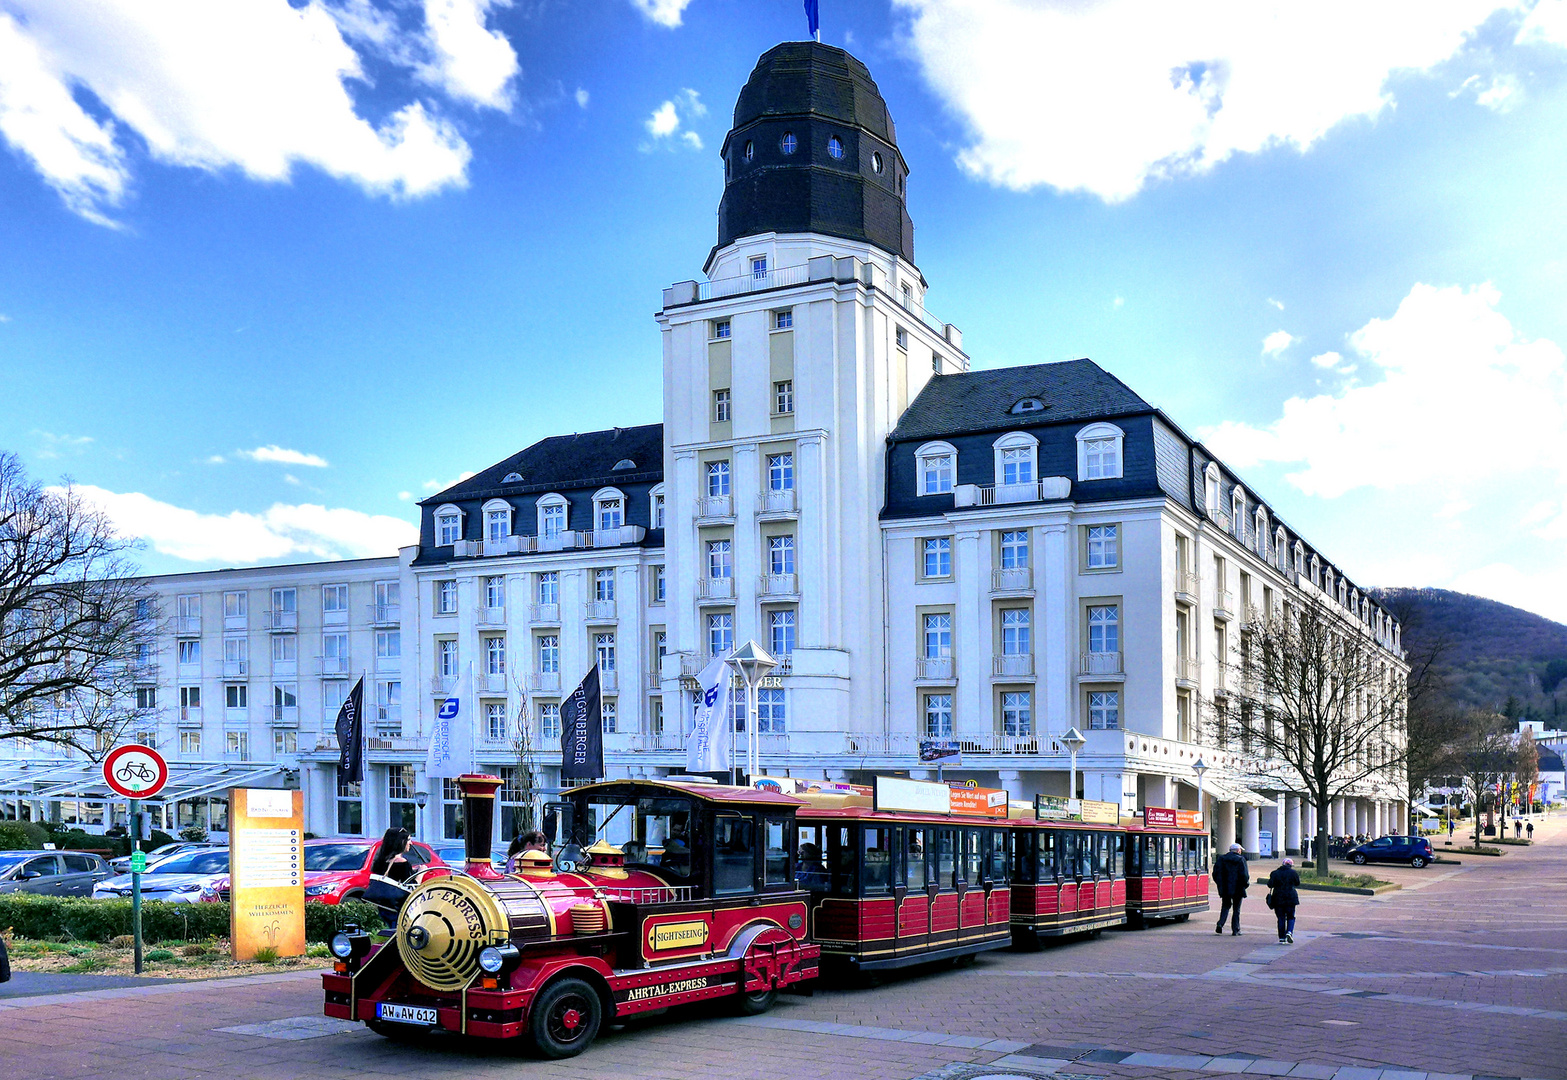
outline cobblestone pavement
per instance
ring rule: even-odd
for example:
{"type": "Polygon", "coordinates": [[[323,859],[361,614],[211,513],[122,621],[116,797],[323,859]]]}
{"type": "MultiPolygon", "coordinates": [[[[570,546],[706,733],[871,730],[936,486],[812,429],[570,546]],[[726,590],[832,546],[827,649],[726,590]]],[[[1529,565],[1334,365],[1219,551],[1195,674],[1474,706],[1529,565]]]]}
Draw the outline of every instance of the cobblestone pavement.
{"type": "Polygon", "coordinates": [[[314,973],[283,973],[193,984],[174,983],[0,1000],[2,1080],[47,1080],[105,1076],[167,1080],[227,1077],[286,1080],[384,1075],[571,1078],[846,1077],[963,1080],[985,1076],[1171,1080],[1238,1073],[1340,1080],[1448,1080],[1455,1077],[1567,1078],[1567,817],[1536,829],[1537,845],[1494,859],[1469,856],[1461,866],[1386,869],[1405,889],[1373,898],[1305,893],[1294,946],[1278,946],[1260,886],[1246,902],[1242,937],[1215,936],[1206,918],[1025,953],[989,953],[967,968],[898,976],[873,990],[824,985],[811,997],[784,997],[770,1015],[744,1020],[686,1012],[610,1032],[583,1057],[560,1063],[535,1062],[509,1049],[444,1040],[434,1047],[406,1047],[320,1015],[319,979],[314,973]]]}

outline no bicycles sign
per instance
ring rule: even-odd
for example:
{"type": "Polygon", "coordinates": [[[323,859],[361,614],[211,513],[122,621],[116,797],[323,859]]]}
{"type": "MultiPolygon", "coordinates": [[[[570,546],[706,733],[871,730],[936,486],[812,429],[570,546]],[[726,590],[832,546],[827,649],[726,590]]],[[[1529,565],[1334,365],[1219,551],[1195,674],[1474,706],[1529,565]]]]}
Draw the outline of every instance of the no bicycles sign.
{"type": "Polygon", "coordinates": [[[108,787],[121,796],[132,799],[150,798],[158,794],[167,783],[169,775],[167,763],[154,748],[138,744],[118,746],[110,752],[103,762],[103,774],[108,787]]]}

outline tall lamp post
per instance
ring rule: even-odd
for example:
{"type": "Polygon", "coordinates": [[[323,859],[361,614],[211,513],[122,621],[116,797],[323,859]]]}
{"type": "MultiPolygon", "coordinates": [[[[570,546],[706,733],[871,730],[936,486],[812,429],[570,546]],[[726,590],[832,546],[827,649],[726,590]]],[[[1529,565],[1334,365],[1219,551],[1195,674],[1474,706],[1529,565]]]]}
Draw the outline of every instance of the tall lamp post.
{"type": "Polygon", "coordinates": [[[1203,826],[1207,827],[1206,811],[1203,778],[1209,767],[1200,755],[1191,767],[1197,776],[1199,795],[1199,804],[1198,808],[1199,820],[1203,826]]]}
{"type": "Polygon", "coordinates": [[[759,770],[758,700],[757,692],[763,678],[777,666],[777,661],[754,641],[749,641],[727,659],[726,663],[736,670],[745,681],[747,693],[747,783],[752,785],[759,770]]]}
{"type": "Polygon", "coordinates": [[[1076,799],[1076,761],[1078,752],[1086,745],[1086,739],[1078,729],[1071,727],[1059,740],[1069,751],[1070,761],[1068,800],[1076,799]]]}
{"type": "MultiPolygon", "coordinates": [[[[417,790],[414,795],[414,799],[418,811],[416,823],[416,831],[422,831],[424,824],[423,820],[424,816],[424,810],[428,802],[429,796],[429,792],[422,790],[417,790]]],[[[432,830],[435,836],[441,835],[439,830],[432,830]]]]}

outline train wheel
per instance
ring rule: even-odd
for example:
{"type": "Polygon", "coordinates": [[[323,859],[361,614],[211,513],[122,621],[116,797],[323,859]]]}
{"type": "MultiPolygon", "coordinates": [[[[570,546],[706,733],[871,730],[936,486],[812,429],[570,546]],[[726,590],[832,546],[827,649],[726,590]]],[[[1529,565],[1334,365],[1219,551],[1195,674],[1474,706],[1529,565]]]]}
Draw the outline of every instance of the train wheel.
{"type": "Polygon", "coordinates": [[[536,999],[529,1013],[529,1035],[534,1048],[544,1057],[558,1059],[574,1056],[585,1050],[596,1037],[602,1021],[602,1004],[595,989],[583,980],[568,978],[552,984],[536,999]]]}
{"type": "Polygon", "coordinates": [[[775,1005],[779,991],[775,988],[770,988],[764,991],[749,993],[743,992],[736,997],[735,1008],[739,1015],[748,1016],[756,1016],[767,1012],[775,1005]]]}
{"type": "Polygon", "coordinates": [[[1177,917],[1179,922],[1184,922],[1188,921],[1190,917],[1190,913],[1182,913],[1177,917]]]}

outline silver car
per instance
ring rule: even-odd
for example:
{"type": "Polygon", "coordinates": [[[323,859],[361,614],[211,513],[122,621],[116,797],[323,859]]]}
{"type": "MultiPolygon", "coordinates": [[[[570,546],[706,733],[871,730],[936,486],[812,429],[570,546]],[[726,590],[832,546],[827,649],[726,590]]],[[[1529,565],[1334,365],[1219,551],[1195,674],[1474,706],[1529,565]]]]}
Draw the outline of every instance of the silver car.
{"type": "MultiPolygon", "coordinates": [[[[149,865],[190,850],[228,846],[206,842],[176,841],[159,847],[146,853],[149,865]]],[[[113,871],[120,874],[129,873],[132,856],[127,855],[110,859],[109,864],[113,871]]]]}
{"type": "Polygon", "coordinates": [[[80,852],[38,851],[0,851],[0,893],[29,893],[43,895],[85,897],[91,894],[97,885],[109,877],[110,869],[99,856],[80,852]]]}
{"type": "MultiPolygon", "coordinates": [[[[151,865],[142,875],[141,889],[144,899],[177,902],[197,902],[213,892],[216,880],[229,872],[229,851],[225,848],[204,848],[177,854],[151,865]]],[[[102,882],[93,888],[92,895],[98,899],[129,897],[132,892],[132,875],[125,874],[102,882]]]]}

